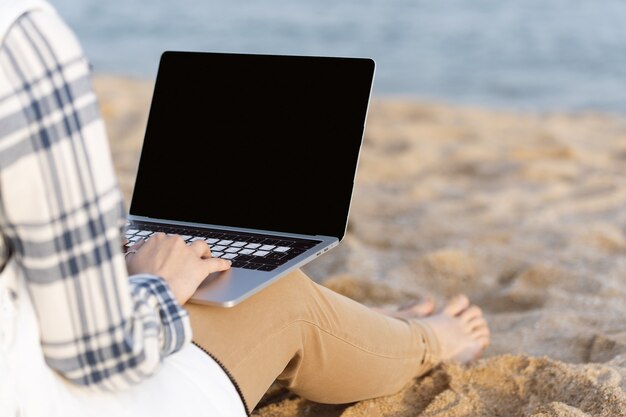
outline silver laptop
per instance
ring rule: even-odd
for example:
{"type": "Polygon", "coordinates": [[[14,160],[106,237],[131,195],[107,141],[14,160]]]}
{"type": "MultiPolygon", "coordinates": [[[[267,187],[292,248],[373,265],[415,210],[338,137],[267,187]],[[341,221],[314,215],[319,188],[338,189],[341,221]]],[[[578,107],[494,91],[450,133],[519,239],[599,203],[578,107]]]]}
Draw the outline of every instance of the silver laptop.
{"type": "Polygon", "coordinates": [[[372,59],[184,52],[165,52],[161,58],[135,184],[126,236],[130,245],[157,232],[181,235],[186,241],[205,240],[214,256],[232,260],[232,269],[209,275],[193,296],[191,302],[229,307],[254,294],[288,272],[307,263],[337,245],[344,238],[375,68],[372,59]]]}

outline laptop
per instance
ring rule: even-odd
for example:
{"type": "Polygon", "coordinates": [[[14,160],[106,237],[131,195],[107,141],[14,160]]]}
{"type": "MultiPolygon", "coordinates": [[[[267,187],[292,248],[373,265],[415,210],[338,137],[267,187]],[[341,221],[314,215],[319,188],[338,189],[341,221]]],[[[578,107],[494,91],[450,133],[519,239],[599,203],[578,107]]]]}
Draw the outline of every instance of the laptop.
{"type": "Polygon", "coordinates": [[[345,234],[375,68],[374,60],[362,58],[264,55],[167,51],[161,57],[131,203],[127,230],[128,246],[157,232],[177,234],[187,241],[204,240],[210,247],[213,256],[232,260],[230,270],[209,275],[189,301],[230,308],[291,271],[307,263],[339,244],[345,234]]]}

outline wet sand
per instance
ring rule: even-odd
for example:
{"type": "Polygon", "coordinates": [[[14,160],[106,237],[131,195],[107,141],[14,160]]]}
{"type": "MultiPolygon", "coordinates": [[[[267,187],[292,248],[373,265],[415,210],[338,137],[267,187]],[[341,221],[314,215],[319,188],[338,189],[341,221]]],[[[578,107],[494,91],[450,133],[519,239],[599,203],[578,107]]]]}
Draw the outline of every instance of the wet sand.
{"type": "MultiPolygon", "coordinates": [[[[444,363],[394,396],[339,406],[326,406],[309,402],[273,388],[255,414],[261,417],[469,416],[626,416],[626,150],[626,117],[595,113],[522,113],[388,99],[374,99],[370,112],[347,236],[340,246],[307,266],[306,272],[330,288],[369,305],[388,305],[432,293],[440,302],[461,291],[484,309],[494,336],[484,358],[468,366],[444,363]]],[[[129,201],[153,85],[147,82],[102,75],[95,80],[109,132],[114,161],[122,189],[129,201]]]]}

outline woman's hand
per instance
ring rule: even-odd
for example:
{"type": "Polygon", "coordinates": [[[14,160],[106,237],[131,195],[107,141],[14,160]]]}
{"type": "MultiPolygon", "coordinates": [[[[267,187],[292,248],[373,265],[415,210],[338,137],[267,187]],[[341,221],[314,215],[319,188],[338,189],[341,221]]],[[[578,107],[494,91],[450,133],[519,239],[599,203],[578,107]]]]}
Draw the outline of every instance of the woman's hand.
{"type": "Polygon", "coordinates": [[[167,281],[176,298],[181,305],[185,304],[205,278],[211,273],[230,269],[231,261],[212,257],[208,245],[203,241],[196,241],[189,245],[184,242],[180,236],[156,233],[147,240],[140,241],[128,250],[134,251],[126,255],[126,262],[129,275],[143,273],[148,273],[162,277],[167,281]]]}

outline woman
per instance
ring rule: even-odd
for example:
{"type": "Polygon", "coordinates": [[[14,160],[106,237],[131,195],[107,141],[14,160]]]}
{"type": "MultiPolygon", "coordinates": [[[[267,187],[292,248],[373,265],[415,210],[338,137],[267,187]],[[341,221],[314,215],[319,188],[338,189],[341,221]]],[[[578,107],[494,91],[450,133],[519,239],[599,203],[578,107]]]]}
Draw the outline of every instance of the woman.
{"type": "Polygon", "coordinates": [[[160,234],[136,244],[125,258],[121,251],[124,212],[108,151],[105,131],[91,86],[88,65],[75,38],[48,4],[39,0],[0,0],[0,229],[2,233],[0,291],[0,415],[212,415],[235,416],[249,414],[275,379],[303,397],[319,402],[342,403],[391,394],[444,358],[467,362],[478,356],[489,343],[489,330],[480,310],[462,296],[454,298],[436,315],[431,301],[393,312],[374,311],[312,282],[300,271],[294,272],[237,306],[231,309],[184,304],[207,274],[229,268],[230,262],[212,257],[206,242],[199,241],[187,246],[179,237],[160,234]]]}

